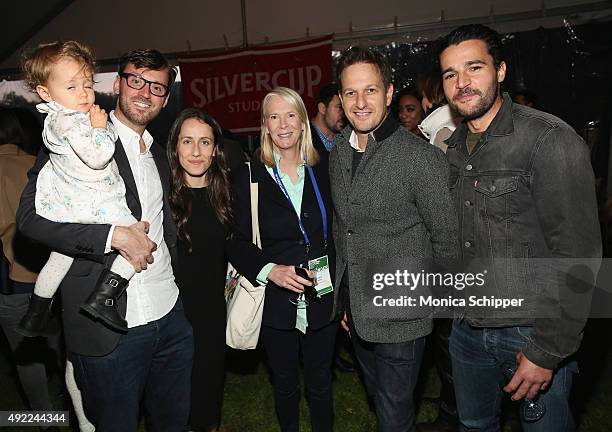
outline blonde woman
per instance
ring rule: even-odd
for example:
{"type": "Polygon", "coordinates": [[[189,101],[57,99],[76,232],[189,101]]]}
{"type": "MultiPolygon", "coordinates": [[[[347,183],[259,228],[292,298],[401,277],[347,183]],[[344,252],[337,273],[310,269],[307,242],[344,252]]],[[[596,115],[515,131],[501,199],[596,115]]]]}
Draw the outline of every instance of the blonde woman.
{"type": "Polygon", "coordinates": [[[331,238],[332,207],[327,166],[321,162],[313,146],[308,116],[301,97],[291,89],[278,87],[266,95],[262,104],[261,147],[261,161],[251,161],[251,179],[246,166],[235,174],[232,185],[235,228],[229,258],[238,270],[252,282],[266,283],[266,289],[261,337],[273,378],[276,407],[282,432],[299,431],[299,354],[303,356],[304,378],[313,432],[331,432],[333,428],[332,374],[331,369],[338,323],[330,321],[333,299],[326,278],[329,270],[319,269],[316,273],[307,269],[316,259],[334,264],[334,250],[331,238]],[[250,180],[259,184],[259,223],[262,246],[261,250],[251,244],[250,180]],[[316,288],[309,279],[314,277],[317,281],[316,288]]]}

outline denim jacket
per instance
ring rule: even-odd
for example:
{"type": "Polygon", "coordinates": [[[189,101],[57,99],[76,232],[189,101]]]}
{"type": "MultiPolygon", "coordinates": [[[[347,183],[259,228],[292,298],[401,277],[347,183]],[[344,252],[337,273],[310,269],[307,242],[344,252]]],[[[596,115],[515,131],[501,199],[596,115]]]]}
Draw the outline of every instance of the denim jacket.
{"type": "Polygon", "coordinates": [[[478,265],[487,267],[486,295],[524,299],[520,308],[467,308],[462,312],[469,323],[475,327],[535,326],[523,353],[533,362],[548,369],[555,369],[560,362],[578,349],[590,305],[593,285],[601,259],[601,243],[595,194],[595,185],[588,147],[569,125],[552,115],[513,103],[508,94],[504,93],[502,106],[487,130],[483,133],[470,155],[466,149],[467,124],[463,123],[447,141],[449,148],[447,154],[450,165],[450,185],[458,215],[461,252],[464,263],[478,261],[478,265]]]}

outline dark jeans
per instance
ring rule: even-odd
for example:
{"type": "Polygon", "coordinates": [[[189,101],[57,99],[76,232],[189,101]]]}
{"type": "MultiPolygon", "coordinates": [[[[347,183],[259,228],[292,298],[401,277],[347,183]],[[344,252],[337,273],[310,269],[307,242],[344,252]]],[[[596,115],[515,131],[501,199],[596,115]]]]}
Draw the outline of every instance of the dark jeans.
{"type": "Polygon", "coordinates": [[[457,411],[453,380],[451,358],[449,350],[449,344],[453,320],[445,318],[434,319],[434,332],[429,336],[429,340],[432,344],[436,369],[441,383],[439,401],[439,411],[438,418],[444,422],[453,424],[457,422],[457,411]]]}
{"type": "Polygon", "coordinates": [[[366,341],[357,336],[349,311],[349,325],[351,332],[351,338],[358,362],[362,370],[367,392],[374,404],[376,413],[379,432],[411,432],[415,430],[416,415],[415,408],[414,392],[417,382],[425,346],[425,337],[401,343],[374,343],[366,341]]]}
{"type": "Polygon", "coordinates": [[[299,432],[299,401],[300,397],[299,374],[299,355],[301,347],[304,370],[304,381],[310,412],[312,432],[333,432],[333,424],[332,364],[334,351],[335,340],[338,329],[338,323],[333,323],[315,331],[308,328],[305,335],[296,329],[290,330],[281,330],[262,325],[261,335],[272,374],[277,415],[283,432],[299,432]]]}
{"type": "MultiPolygon", "coordinates": [[[[529,327],[475,328],[463,321],[455,321],[451,337],[450,348],[453,364],[453,373],[461,431],[495,432],[500,430],[500,408],[504,393],[501,389],[502,377],[501,365],[506,361],[514,361],[516,355],[525,345],[533,328],[529,327]]],[[[568,403],[574,373],[578,370],[575,362],[570,362],[556,371],[551,384],[546,392],[540,393],[539,398],[546,406],[546,413],[540,420],[530,423],[522,422],[523,432],[559,432],[574,431],[575,427],[568,403]]]]}
{"type": "Polygon", "coordinates": [[[144,406],[146,413],[147,431],[160,432],[180,432],[186,429],[189,417],[191,372],[193,355],[193,335],[191,326],[185,316],[180,297],[173,309],[161,319],[138,327],[130,328],[127,334],[121,337],[117,346],[111,353],[100,357],[87,356],[70,353],[75,371],[75,377],[82,393],[85,412],[89,420],[94,424],[97,432],[133,432],[138,429],[139,411],[140,403],[144,395],[144,406]]]}

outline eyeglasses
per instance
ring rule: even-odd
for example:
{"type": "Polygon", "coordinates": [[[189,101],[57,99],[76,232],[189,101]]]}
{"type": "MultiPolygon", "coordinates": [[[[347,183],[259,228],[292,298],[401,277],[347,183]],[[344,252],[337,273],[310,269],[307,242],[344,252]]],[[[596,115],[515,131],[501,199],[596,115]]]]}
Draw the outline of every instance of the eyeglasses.
{"type": "Polygon", "coordinates": [[[167,86],[158,82],[150,81],[138,75],[132,73],[126,72],[121,72],[119,77],[125,78],[127,85],[131,88],[138,90],[142,89],[145,85],[149,84],[149,89],[152,94],[159,97],[163,97],[167,95],[169,90],[167,86]]]}

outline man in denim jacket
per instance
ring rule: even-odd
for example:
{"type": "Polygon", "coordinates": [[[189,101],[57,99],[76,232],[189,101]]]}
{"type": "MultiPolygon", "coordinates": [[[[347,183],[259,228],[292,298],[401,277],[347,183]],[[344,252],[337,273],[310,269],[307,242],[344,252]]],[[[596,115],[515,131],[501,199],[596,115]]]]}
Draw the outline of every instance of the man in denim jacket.
{"type": "Polygon", "coordinates": [[[593,173],[587,146],[571,127],[554,116],[513,103],[509,96],[500,92],[500,84],[505,79],[506,65],[500,58],[501,44],[498,33],[482,25],[468,25],[456,29],[444,38],[440,59],[445,94],[449,104],[466,119],[447,141],[451,188],[459,219],[460,241],[463,261],[488,269],[485,295],[523,300],[518,308],[473,307],[464,309],[462,319],[455,320],[450,346],[461,430],[499,431],[500,385],[503,364],[509,361],[516,366],[516,373],[503,389],[515,400],[539,398],[546,405],[546,413],[539,421],[522,423],[524,431],[565,431],[574,429],[568,398],[576,365],[570,356],[578,349],[590,304],[593,282],[598,268],[601,251],[593,173]]]}

